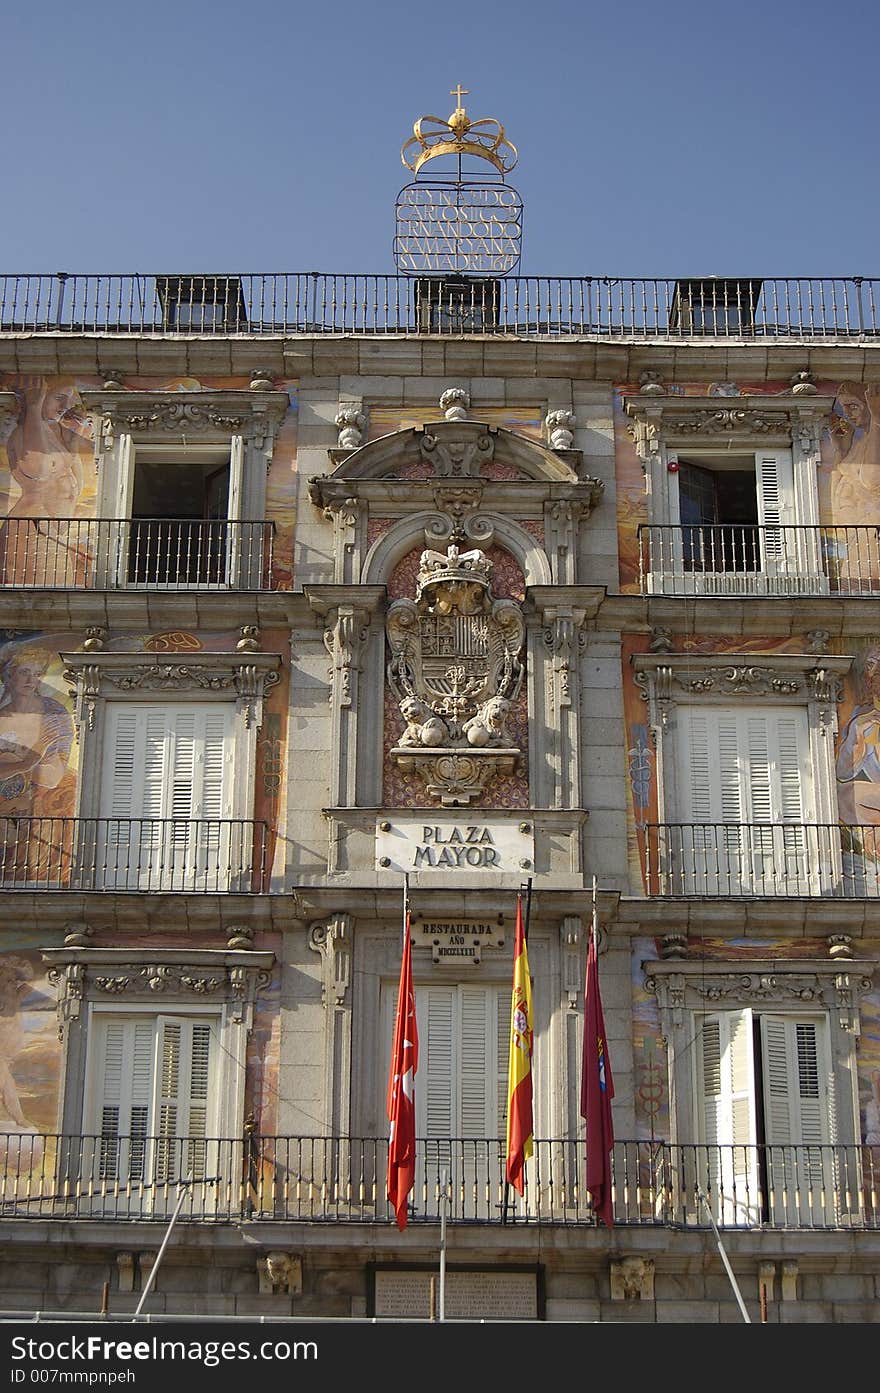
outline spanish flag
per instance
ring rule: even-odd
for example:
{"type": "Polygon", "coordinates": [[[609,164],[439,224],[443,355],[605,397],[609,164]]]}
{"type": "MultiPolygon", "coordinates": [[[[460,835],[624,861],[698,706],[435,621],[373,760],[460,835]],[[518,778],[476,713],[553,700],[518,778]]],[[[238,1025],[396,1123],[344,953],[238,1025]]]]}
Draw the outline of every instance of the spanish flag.
{"type": "Polygon", "coordinates": [[[522,897],[520,893],[517,897],[508,1078],[506,1179],[522,1196],[524,1189],[524,1164],[533,1153],[533,1109],[531,1064],[533,1044],[533,1011],[526,936],[523,922],[522,897]]]}

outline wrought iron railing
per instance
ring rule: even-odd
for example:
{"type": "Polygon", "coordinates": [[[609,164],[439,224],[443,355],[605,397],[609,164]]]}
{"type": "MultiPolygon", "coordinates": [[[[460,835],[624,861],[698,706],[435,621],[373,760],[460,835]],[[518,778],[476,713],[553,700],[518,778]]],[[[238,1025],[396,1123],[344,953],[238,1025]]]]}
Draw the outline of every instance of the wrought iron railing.
{"type": "Polygon", "coordinates": [[[0,587],[107,590],[146,588],[263,591],[273,589],[274,523],[268,521],[167,519],[81,519],[9,516],[0,523],[0,587]]]}
{"type": "Polygon", "coordinates": [[[859,277],[721,278],[513,277],[473,279],[459,277],[313,273],[195,275],[8,275],[0,278],[0,332],[223,335],[232,334],[491,334],[692,339],[864,338],[880,331],[878,280],[859,277]]]}
{"type": "Polygon", "coordinates": [[[741,524],[698,524],[676,525],[641,524],[639,528],[640,578],[642,594],[733,596],[859,596],[880,594],[880,528],[873,526],[809,526],[741,524]]]}
{"type": "Polygon", "coordinates": [[[681,823],[645,824],[638,830],[643,851],[647,894],[654,896],[744,896],[831,897],[851,899],[880,897],[880,825],[776,823],[681,823]]]}
{"type": "Polygon", "coordinates": [[[238,819],[82,818],[6,816],[0,816],[0,890],[159,892],[213,893],[218,892],[262,893],[268,889],[268,823],[238,819]]]}
{"type": "MultiPolygon", "coordinates": [[[[174,1211],[182,1189],[181,1220],[231,1221],[247,1218],[309,1223],[389,1224],[395,1219],[386,1198],[386,1139],[256,1136],[240,1139],[47,1135],[18,1131],[0,1136],[0,1217],[108,1220],[167,1217],[174,1211]]],[[[613,1213],[618,1224],[704,1228],[713,1220],[726,1228],[880,1229],[880,1147],[854,1145],[671,1145],[663,1141],[621,1141],[613,1146],[613,1213]]],[[[596,1220],[585,1185],[583,1143],[571,1140],[537,1140],[526,1167],[523,1197],[505,1184],[505,1144],[497,1139],[420,1140],[408,1215],[413,1223],[437,1223],[443,1207],[452,1224],[594,1225],[596,1220]]]]}

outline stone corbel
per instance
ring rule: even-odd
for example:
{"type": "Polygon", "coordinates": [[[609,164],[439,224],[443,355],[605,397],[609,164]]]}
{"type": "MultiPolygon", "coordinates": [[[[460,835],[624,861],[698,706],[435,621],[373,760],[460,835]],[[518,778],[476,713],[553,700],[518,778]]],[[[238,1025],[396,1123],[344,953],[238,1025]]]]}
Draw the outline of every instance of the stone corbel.
{"type": "Polygon", "coordinates": [[[84,993],[85,968],[81,963],[69,962],[64,965],[52,966],[47,973],[47,979],[58,992],[57,1008],[58,1030],[58,1039],[62,1041],[68,1024],[79,1019],[84,993]]]}
{"type": "Polygon", "coordinates": [[[654,1301],[654,1259],[628,1256],[610,1262],[610,1289],[611,1299],[615,1301],[654,1301]]]}
{"type": "Polygon", "coordinates": [[[584,630],[585,612],[581,610],[573,610],[567,613],[549,610],[544,615],[543,640],[545,648],[552,659],[551,700],[554,711],[558,713],[563,708],[572,705],[571,682],[572,669],[586,645],[586,634],[584,630]]]}
{"type": "Polygon", "coordinates": [[[353,605],[342,604],[327,613],[328,624],[323,633],[323,642],[332,660],[331,669],[331,699],[335,699],[341,707],[350,707],[352,703],[352,675],[359,673],[368,637],[371,615],[370,610],[353,605]]]}
{"type": "Polygon", "coordinates": [[[627,430],[635,445],[636,453],[642,465],[643,469],[647,470],[652,461],[659,457],[661,446],[661,427],[663,411],[661,406],[649,405],[642,401],[628,410],[631,420],[627,430]]]}
{"type": "Polygon", "coordinates": [[[323,632],[324,643],[332,659],[332,677],[334,688],[341,706],[350,706],[352,701],[352,672],[359,672],[369,633],[370,619],[369,611],[352,606],[342,606],[337,612],[335,622],[323,632]]]}
{"type": "Polygon", "coordinates": [[[572,915],[563,917],[560,928],[560,937],[562,949],[563,977],[563,988],[567,1001],[567,1006],[570,1011],[576,1011],[583,984],[581,947],[583,926],[580,915],[572,915]]]}
{"type": "Polygon", "coordinates": [[[667,1041],[672,1035],[674,1030],[679,1028],[684,1024],[686,1007],[686,978],[678,973],[655,975],[650,972],[646,975],[645,989],[657,998],[662,1035],[667,1041]]]}
{"type": "Polygon", "coordinates": [[[263,704],[266,693],[280,682],[279,672],[258,667],[252,663],[243,663],[235,667],[234,684],[238,699],[236,705],[246,729],[260,729],[263,721],[263,704]]]}
{"type": "Polygon", "coordinates": [[[872,976],[839,972],[833,979],[833,1003],[838,1015],[839,1024],[842,1030],[855,1036],[860,1035],[860,1022],[859,999],[872,989],[873,983],[872,976]]]}
{"type": "Polygon", "coordinates": [[[350,985],[351,953],[354,917],[346,913],[339,913],[311,924],[308,935],[308,947],[322,955],[323,963],[322,1002],[325,1007],[344,1006],[350,985]]]}

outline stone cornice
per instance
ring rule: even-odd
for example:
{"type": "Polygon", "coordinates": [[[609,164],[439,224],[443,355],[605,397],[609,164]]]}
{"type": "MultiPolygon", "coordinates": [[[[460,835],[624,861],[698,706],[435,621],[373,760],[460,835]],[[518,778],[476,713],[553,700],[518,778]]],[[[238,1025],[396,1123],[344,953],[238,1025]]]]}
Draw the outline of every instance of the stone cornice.
{"type": "Polygon", "coordinates": [[[167,654],[93,651],[60,654],[65,667],[64,674],[76,697],[75,717],[78,727],[94,728],[96,703],[109,695],[178,692],[192,691],[209,696],[213,693],[237,699],[243,712],[247,728],[261,725],[263,696],[280,681],[281,655],[261,652],[167,654]]]}
{"type": "Polygon", "coordinates": [[[858,1033],[858,999],[872,989],[875,966],[871,961],[773,958],[744,960],[642,961],[646,990],[656,997],[666,1025],[681,1026],[686,1011],[753,1007],[789,1009],[837,1009],[841,1029],[858,1033]]]}
{"type": "Polygon", "coordinates": [[[652,690],[658,701],[709,700],[715,698],[727,701],[747,697],[774,697],[825,702],[841,700],[841,680],[849,670],[853,660],[852,656],[781,653],[690,654],[669,652],[631,655],[635,683],[646,699],[652,690]]]}
{"type": "Polygon", "coordinates": [[[604,492],[604,482],[592,477],[576,480],[495,480],[487,478],[370,479],[361,481],[320,474],[309,482],[309,498],[315,506],[332,513],[356,508],[358,504],[368,504],[375,514],[385,509],[390,517],[438,508],[438,490],[478,490],[480,508],[540,516],[545,504],[560,502],[576,503],[589,514],[600,502],[604,492]]]}
{"type": "Polygon", "coordinates": [[[323,618],[345,608],[370,616],[379,613],[383,607],[386,595],[386,586],[352,585],[338,584],[340,585],[305,585],[304,592],[312,612],[323,618]]]}
{"type": "Polygon", "coordinates": [[[220,390],[164,391],[130,391],[123,389],[83,390],[82,402],[102,423],[95,436],[109,449],[119,431],[126,431],[141,439],[147,437],[167,439],[186,432],[209,439],[241,435],[253,440],[259,448],[268,440],[273,440],[281,421],[289,408],[289,395],[282,391],[220,390]]]}
{"type": "Polygon", "coordinates": [[[832,411],[833,397],[805,393],[782,393],[725,397],[662,395],[624,395],[623,409],[633,422],[630,428],[640,454],[644,458],[655,452],[660,437],[665,445],[685,446],[692,441],[707,448],[722,444],[729,447],[732,441],[746,447],[779,444],[790,445],[796,436],[803,436],[806,444],[815,446],[819,421],[832,411]]]}
{"type": "Polygon", "coordinates": [[[157,1012],[184,1001],[192,1005],[198,1002],[224,1004],[232,1021],[250,1030],[256,994],[269,983],[275,956],[273,952],[233,949],[122,948],[118,949],[67,947],[41,950],[42,958],[49,965],[48,978],[58,991],[58,1020],[62,1036],[69,1023],[79,1019],[83,1001],[149,1002],[157,1012]]]}

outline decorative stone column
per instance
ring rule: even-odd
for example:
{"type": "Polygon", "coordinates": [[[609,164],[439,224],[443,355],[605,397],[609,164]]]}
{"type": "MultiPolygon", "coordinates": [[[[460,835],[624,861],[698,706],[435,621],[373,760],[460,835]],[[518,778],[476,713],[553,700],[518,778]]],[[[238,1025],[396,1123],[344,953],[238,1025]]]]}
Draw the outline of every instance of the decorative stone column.
{"type": "Polygon", "coordinates": [[[544,700],[547,725],[557,732],[553,747],[544,753],[552,771],[553,786],[549,806],[556,808],[571,808],[580,806],[581,768],[579,721],[580,663],[586,640],[584,626],[585,610],[567,605],[544,607],[540,616],[545,657],[545,683],[544,700]]]}
{"type": "Polygon", "coordinates": [[[311,924],[308,933],[308,947],[322,956],[322,999],[325,1013],[323,1095],[331,1136],[345,1137],[349,1133],[352,1019],[350,986],[354,920],[351,915],[341,912],[311,924]]]}
{"type": "Polygon", "coordinates": [[[356,802],[356,769],[358,749],[359,682],[372,620],[383,593],[380,587],[328,587],[306,587],[306,593],[311,607],[324,622],[323,641],[331,660],[331,767],[330,794],[332,807],[354,806],[356,802]]]}

